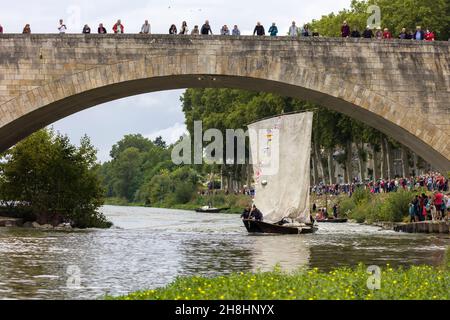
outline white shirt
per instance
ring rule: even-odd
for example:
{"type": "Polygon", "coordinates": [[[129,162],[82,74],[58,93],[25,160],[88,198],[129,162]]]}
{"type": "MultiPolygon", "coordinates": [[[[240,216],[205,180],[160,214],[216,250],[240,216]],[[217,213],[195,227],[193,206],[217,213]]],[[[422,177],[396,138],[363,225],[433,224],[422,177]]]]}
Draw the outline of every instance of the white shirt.
{"type": "Polygon", "coordinates": [[[292,25],[289,30],[289,35],[293,37],[299,36],[298,35],[298,30],[297,26],[292,25]]]}
{"type": "Polygon", "coordinates": [[[142,27],[141,32],[146,34],[150,34],[151,32],[151,28],[150,24],[144,24],[142,27]]]}
{"type": "Polygon", "coordinates": [[[61,25],[58,27],[59,32],[62,34],[66,32],[67,30],[67,26],[66,28],[65,24],[61,25]]]}

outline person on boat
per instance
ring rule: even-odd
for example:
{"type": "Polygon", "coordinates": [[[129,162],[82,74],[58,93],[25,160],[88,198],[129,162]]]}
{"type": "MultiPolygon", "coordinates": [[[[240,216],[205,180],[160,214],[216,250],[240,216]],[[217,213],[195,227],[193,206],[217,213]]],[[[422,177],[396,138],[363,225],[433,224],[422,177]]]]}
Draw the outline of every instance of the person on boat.
{"type": "Polygon", "coordinates": [[[324,208],[323,211],[323,216],[325,220],[328,220],[329,216],[328,212],[326,208],[324,208]]]}
{"type": "Polygon", "coordinates": [[[318,213],[316,215],[315,220],[323,220],[323,218],[322,209],[319,209],[318,213]]]}
{"type": "Polygon", "coordinates": [[[255,220],[258,221],[263,221],[263,215],[261,211],[255,206],[257,205],[253,205],[253,207],[250,214],[250,218],[255,220]]]}
{"type": "Polygon", "coordinates": [[[248,207],[246,208],[245,208],[243,213],[241,215],[241,219],[246,220],[250,219],[251,209],[252,208],[248,207]]]}
{"type": "Polygon", "coordinates": [[[338,204],[335,204],[333,207],[333,217],[336,219],[338,219],[338,204]]]}

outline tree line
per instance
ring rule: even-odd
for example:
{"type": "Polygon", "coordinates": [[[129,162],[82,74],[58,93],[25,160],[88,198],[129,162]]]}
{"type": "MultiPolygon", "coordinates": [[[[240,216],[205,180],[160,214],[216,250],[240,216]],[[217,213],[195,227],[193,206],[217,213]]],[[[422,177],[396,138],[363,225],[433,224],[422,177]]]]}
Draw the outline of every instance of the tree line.
{"type": "Polygon", "coordinates": [[[350,27],[363,31],[368,25],[368,19],[371,15],[370,6],[375,5],[380,8],[380,21],[369,21],[372,25],[379,23],[381,28],[387,28],[394,33],[400,33],[403,28],[413,32],[417,26],[421,26],[423,30],[429,29],[436,34],[436,39],[446,41],[450,39],[450,2],[447,0],[371,0],[365,1],[353,0],[349,9],[342,10],[337,13],[331,13],[309,23],[311,29],[316,29],[322,36],[337,37],[341,36],[341,26],[343,21],[347,21],[350,27]]]}

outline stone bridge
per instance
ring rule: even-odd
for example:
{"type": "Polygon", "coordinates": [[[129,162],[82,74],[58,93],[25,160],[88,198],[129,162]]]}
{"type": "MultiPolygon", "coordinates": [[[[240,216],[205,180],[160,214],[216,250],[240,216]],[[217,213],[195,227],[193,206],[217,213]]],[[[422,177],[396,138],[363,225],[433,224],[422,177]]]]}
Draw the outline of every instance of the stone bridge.
{"type": "Polygon", "coordinates": [[[202,37],[158,35],[0,35],[0,152],[5,150],[35,131],[63,118],[87,108],[113,100],[142,93],[179,88],[236,88],[271,92],[314,102],[357,119],[385,133],[411,149],[440,170],[450,172],[450,44],[446,42],[376,41],[361,39],[335,39],[319,38],[299,39],[283,38],[228,37],[220,36],[202,37]]]}

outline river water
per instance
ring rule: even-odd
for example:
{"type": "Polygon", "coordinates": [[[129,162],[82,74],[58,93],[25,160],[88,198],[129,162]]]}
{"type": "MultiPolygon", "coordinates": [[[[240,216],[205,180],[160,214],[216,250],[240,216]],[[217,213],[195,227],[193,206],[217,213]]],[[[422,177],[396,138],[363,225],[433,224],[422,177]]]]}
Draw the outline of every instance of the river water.
{"type": "Polygon", "coordinates": [[[446,235],[422,235],[400,234],[373,227],[354,224],[321,224],[318,234],[310,235],[288,236],[260,236],[248,235],[237,215],[212,214],[208,215],[184,211],[143,208],[106,206],[101,209],[107,217],[114,222],[115,227],[109,230],[96,230],[65,232],[50,232],[22,229],[0,228],[0,299],[101,299],[105,294],[118,295],[141,289],[150,289],[166,285],[179,276],[188,275],[214,276],[241,271],[272,270],[276,264],[289,271],[302,267],[316,267],[325,271],[340,266],[352,266],[362,262],[369,265],[400,265],[407,266],[421,264],[438,265],[442,262],[445,251],[450,245],[450,237],[446,235]]]}

